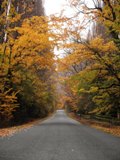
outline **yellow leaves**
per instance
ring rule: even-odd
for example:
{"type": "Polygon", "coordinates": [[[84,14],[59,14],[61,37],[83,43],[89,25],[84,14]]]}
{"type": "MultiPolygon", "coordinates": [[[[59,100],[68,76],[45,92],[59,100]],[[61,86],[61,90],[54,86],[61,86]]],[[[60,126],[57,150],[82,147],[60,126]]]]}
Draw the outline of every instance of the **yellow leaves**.
{"type": "Polygon", "coordinates": [[[91,87],[89,92],[94,93],[98,91],[100,89],[97,87],[93,87],[95,86],[91,87]]]}
{"type": "Polygon", "coordinates": [[[86,46],[82,44],[77,44],[73,43],[71,44],[67,44],[63,46],[66,47],[71,47],[68,49],[71,49],[71,54],[70,54],[63,58],[59,61],[61,65],[60,70],[64,70],[69,69],[73,66],[76,65],[81,65],[79,64],[85,62],[83,61],[88,61],[94,58],[93,54],[91,52],[86,46]]]}
{"type": "Polygon", "coordinates": [[[13,23],[18,22],[21,18],[22,15],[20,14],[16,14],[14,18],[13,16],[11,19],[11,23],[13,23]]]}
{"type": "Polygon", "coordinates": [[[118,49],[113,41],[111,41],[107,43],[103,46],[104,48],[103,47],[104,52],[111,52],[116,51],[117,53],[118,49]]]}
{"type": "Polygon", "coordinates": [[[35,16],[29,19],[24,20],[21,28],[17,28],[20,34],[25,34],[29,33],[30,30],[32,33],[34,33],[34,32],[38,34],[38,35],[44,33],[45,35],[48,31],[48,25],[47,20],[45,16],[41,16],[39,17],[35,16]]]}
{"type": "Polygon", "coordinates": [[[46,17],[32,17],[31,19],[27,19],[23,22],[22,27],[16,28],[16,29],[20,34],[20,36],[16,40],[13,47],[12,52],[13,50],[12,56],[13,54],[14,64],[16,60],[17,61],[20,62],[24,64],[29,68],[30,67],[34,64],[37,64],[37,68],[43,68],[47,67],[52,66],[53,62],[53,53],[49,52],[53,48],[52,44],[55,42],[50,41],[49,38],[48,25],[46,21],[46,17]],[[14,58],[15,56],[15,60],[14,58]]]}
{"type": "Polygon", "coordinates": [[[6,119],[6,121],[8,121],[14,116],[12,115],[13,111],[17,108],[15,107],[18,107],[17,99],[16,94],[19,92],[13,92],[12,89],[12,88],[4,92],[0,93],[0,100],[1,98],[0,105],[0,116],[4,116],[6,119]]]}
{"type": "MultiPolygon", "coordinates": [[[[66,22],[66,27],[64,26],[59,29],[59,26],[57,26],[59,30],[59,35],[58,39],[62,37],[61,44],[59,42],[59,48],[65,51],[66,55],[58,61],[58,72],[63,72],[63,78],[65,75],[64,82],[65,86],[68,86],[67,90],[67,94],[71,93],[70,94],[67,100],[70,105],[74,106],[72,102],[76,103],[75,99],[79,94],[78,101],[82,104],[85,100],[85,103],[88,108],[88,110],[94,107],[96,108],[95,104],[101,107],[107,108],[114,107],[118,106],[119,103],[117,99],[112,102],[113,97],[119,97],[119,69],[120,65],[119,60],[119,39],[116,38],[120,30],[119,24],[120,13],[119,15],[120,6],[115,7],[113,3],[111,1],[111,5],[113,8],[113,12],[107,2],[102,9],[97,10],[97,8],[93,9],[86,8],[83,2],[82,4],[84,7],[85,11],[82,11],[86,14],[89,13],[91,17],[98,17],[99,21],[97,30],[101,32],[99,26],[100,25],[104,23],[108,28],[111,34],[108,38],[105,32],[106,38],[98,37],[94,38],[88,37],[88,41],[83,39],[81,32],[84,28],[84,26],[80,26],[81,22],[70,21],[66,22]],[[114,14],[115,13],[116,18],[114,21],[114,14]],[[113,36],[113,42],[112,40],[112,35],[113,36]],[[116,40],[114,43],[114,38],[116,40]],[[93,97],[93,102],[92,100],[93,97]]],[[[73,1],[74,5],[79,5],[77,1],[73,1]]],[[[64,24],[62,20],[58,22],[64,24]]],[[[83,9],[80,5],[79,9],[83,9]]],[[[79,108],[81,106],[75,105],[79,108]]]]}
{"type": "Polygon", "coordinates": [[[107,5],[105,5],[103,9],[103,13],[104,17],[107,17],[112,20],[113,18],[112,11],[111,13],[111,8],[107,5]]]}
{"type": "Polygon", "coordinates": [[[103,94],[98,96],[94,96],[93,101],[97,103],[97,104],[101,104],[103,101],[104,98],[104,101],[107,101],[109,97],[109,94],[107,93],[103,93],[103,94]]]}
{"type": "Polygon", "coordinates": [[[94,39],[90,42],[90,47],[94,49],[97,49],[99,51],[105,52],[103,53],[109,52],[109,53],[114,51],[118,51],[118,49],[113,41],[105,42],[104,39],[103,39],[99,37],[98,37],[94,39]]]}
{"type": "Polygon", "coordinates": [[[78,109],[77,105],[78,99],[74,96],[64,96],[63,101],[64,99],[64,103],[65,103],[74,111],[78,111],[78,109]]]}
{"type": "Polygon", "coordinates": [[[104,42],[105,41],[101,38],[98,37],[96,38],[91,41],[90,40],[90,44],[91,48],[98,48],[102,49],[104,42]]]}
{"type": "Polygon", "coordinates": [[[86,92],[84,88],[82,88],[78,91],[81,93],[85,93],[86,92]]]}
{"type": "Polygon", "coordinates": [[[112,66],[110,65],[114,66],[114,69],[118,69],[116,67],[117,64],[118,66],[118,60],[116,59],[119,59],[118,53],[119,51],[119,49],[113,41],[107,41],[106,39],[106,41],[103,39],[99,37],[96,38],[92,40],[91,41],[88,47],[88,49],[90,48],[92,56],[92,57],[95,62],[96,63],[92,64],[92,68],[100,69],[100,68],[104,70],[103,72],[107,73],[106,67],[108,66],[112,66]]]}
{"type": "Polygon", "coordinates": [[[44,68],[49,69],[50,69],[54,62],[52,58],[51,60],[51,56],[50,58],[49,55],[43,55],[39,56],[35,56],[33,60],[33,64],[36,64],[37,66],[36,65],[37,69],[46,69],[44,68]]]}
{"type": "Polygon", "coordinates": [[[29,48],[31,44],[35,47],[37,47],[37,44],[39,48],[37,48],[41,51],[44,48],[46,47],[46,43],[49,43],[48,29],[48,25],[45,19],[45,16],[43,20],[43,17],[33,17],[33,18],[25,20],[23,23],[22,27],[18,28],[17,27],[17,31],[21,34],[19,42],[21,46],[25,46],[25,43],[29,48]],[[40,49],[42,46],[43,48],[40,50],[40,49]]]}
{"type": "Polygon", "coordinates": [[[93,86],[89,89],[91,90],[85,90],[85,88],[81,88],[79,91],[79,93],[95,93],[100,89],[97,87],[93,86]]]}

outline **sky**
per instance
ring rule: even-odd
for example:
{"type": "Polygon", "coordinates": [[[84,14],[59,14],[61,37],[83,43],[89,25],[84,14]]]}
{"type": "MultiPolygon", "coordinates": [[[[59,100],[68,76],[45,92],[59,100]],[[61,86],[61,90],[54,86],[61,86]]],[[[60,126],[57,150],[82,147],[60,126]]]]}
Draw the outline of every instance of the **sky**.
{"type": "MultiPolygon", "coordinates": [[[[62,10],[64,9],[64,15],[68,17],[72,17],[75,13],[75,12],[70,6],[69,8],[69,4],[68,1],[70,0],[43,0],[44,2],[45,13],[48,17],[49,16],[53,14],[55,15],[56,14],[59,16],[62,10]]],[[[93,7],[93,5],[92,0],[85,0],[85,1],[88,5],[89,7],[93,7]]],[[[56,55],[59,55],[61,51],[58,51],[56,47],[54,51],[56,55]]],[[[83,20],[81,19],[83,19],[83,15],[80,16],[79,14],[79,19],[83,20]]]]}
{"type": "Polygon", "coordinates": [[[60,13],[64,8],[65,10],[65,15],[69,15],[68,16],[72,13],[72,8],[71,10],[68,6],[68,0],[44,0],[44,4],[45,10],[46,15],[48,16],[52,14],[60,14],[60,13]]]}
{"type": "Polygon", "coordinates": [[[44,0],[44,3],[46,15],[48,15],[48,16],[52,14],[60,13],[64,5],[66,5],[66,0],[44,0]]]}
{"type": "MultiPolygon", "coordinates": [[[[66,16],[70,16],[72,14],[72,10],[68,7],[68,0],[44,0],[44,3],[45,13],[48,17],[49,16],[53,14],[56,15],[56,14],[59,15],[64,8],[65,10],[65,14],[66,16]]],[[[63,52],[63,51],[58,50],[56,46],[54,49],[55,56],[56,55],[61,57],[62,54],[60,53],[63,52]]]]}
{"type": "MultiPolygon", "coordinates": [[[[51,15],[52,14],[60,14],[61,10],[64,9],[65,9],[65,15],[70,16],[73,12],[73,10],[67,5],[69,4],[68,1],[70,0],[43,0],[44,2],[45,11],[47,16],[51,15]]],[[[86,4],[90,7],[93,7],[93,1],[91,0],[85,0],[86,4]]]]}

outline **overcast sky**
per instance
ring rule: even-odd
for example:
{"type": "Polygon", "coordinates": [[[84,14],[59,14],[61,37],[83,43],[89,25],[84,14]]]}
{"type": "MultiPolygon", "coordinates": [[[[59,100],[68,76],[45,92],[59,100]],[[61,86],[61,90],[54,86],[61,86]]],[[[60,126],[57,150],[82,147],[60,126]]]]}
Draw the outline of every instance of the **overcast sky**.
{"type": "MultiPolygon", "coordinates": [[[[59,15],[64,8],[64,15],[68,17],[72,17],[75,13],[73,9],[70,7],[69,8],[69,4],[68,1],[70,0],[44,0],[44,6],[46,15],[49,16],[52,14],[57,14],[59,15]]],[[[91,0],[85,0],[86,4],[90,7],[93,7],[93,1],[91,0]]],[[[60,50],[59,52],[55,47],[55,54],[57,54],[55,55],[60,54],[60,50]]],[[[81,19],[81,21],[84,20],[83,15],[79,15],[79,19],[81,19]]],[[[83,35],[86,35],[87,31],[87,28],[84,32],[83,30],[83,35]]]]}
{"type": "MultiPolygon", "coordinates": [[[[68,1],[70,0],[43,0],[44,2],[44,4],[46,15],[48,15],[48,16],[52,14],[57,14],[55,13],[60,14],[60,13],[64,8],[65,10],[65,15],[69,16],[70,15],[71,15],[73,11],[72,8],[68,7],[68,3],[69,5],[68,1]]],[[[93,4],[93,0],[85,0],[86,4],[90,7],[93,7],[94,3],[93,4]]]]}
{"type": "Polygon", "coordinates": [[[63,7],[66,3],[66,0],[44,0],[45,2],[44,1],[45,7],[45,11],[47,16],[48,15],[53,14],[60,13],[63,7]]]}
{"type": "Polygon", "coordinates": [[[64,8],[65,12],[65,15],[69,15],[67,16],[71,15],[73,10],[69,7],[68,6],[68,0],[44,0],[44,4],[46,15],[48,16],[52,14],[60,14],[60,13],[64,8]]]}

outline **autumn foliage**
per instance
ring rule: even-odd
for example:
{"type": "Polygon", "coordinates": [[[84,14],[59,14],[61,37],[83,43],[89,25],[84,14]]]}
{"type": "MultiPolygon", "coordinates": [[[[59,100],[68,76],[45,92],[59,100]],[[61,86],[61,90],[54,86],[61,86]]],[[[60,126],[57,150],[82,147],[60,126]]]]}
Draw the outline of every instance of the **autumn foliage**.
{"type": "Polygon", "coordinates": [[[114,1],[110,0],[97,0],[95,1],[91,0],[93,7],[90,7],[85,1],[79,0],[70,0],[70,7],[74,8],[76,12],[72,17],[65,17],[63,12],[60,17],[53,16],[49,17],[44,16],[43,7],[41,7],[41,15],[37,16],[35,9],[36,7],[32,1],[26,1],[2,0],[0,3],[0,60],[0,125],[26,121],[27,119],[47,116],[51,112],[58,106],[58,108],[65,108],[68,110],[81,113],[81,114],[102,115],[108,116],[114,118],[120,118],[120,22],[120,5],[119,0],[114,1]],[[57,48],[63,54],[59,55],[54,55],[54,50],[57,48]]]}
{"type": "Polygon", "coordinates": [[[2,10],[0,26],[1,24],[1,31],[2,39],[0,45],[0,125],[3,125],[11,123],[19,122],[23,122],[30,118],[44,117],[54,110],[54,86],[52,83],[52,75],[54,72],[54,68],[53,42],[49,40],[51,35],[49,32],[48,21],[45,16],[34,16],[27,18],[27,12],[28,14],[33,10],[31,5],[26,8],[26,13],[20,13],[16,12],[16,4],[12,1],[6,4],[3,0],[2,6],[7,8],[7,14],[3,7],[2,10]],[[4,30],[2,29],[6,26],[4,30]],[[25,15],[25,18],[22,16],[25,15]]]}
{"type": "MultiPolygon", "coordinates": [[[[115,118],[119,118],[120,108],[120,48],[120,44],[119,33],[120,26],[118,22],[120,22],[119,11],[120,5],[118,1],[114,2],[109,0],[102,1],[104,5],[100,5],[100,1],[94,1],[94,6],[90,8],[85,2],[78,0],[80,1],[70,1],[72,6],[75,7],[78,12],[72,19],[68,18],[67,23],[67,28],[62,28],[61,33],[66,37],[67,34],[66,42],[65,40],[61,47],[64,50],[65,56],[58,61],[59,65],[59,71],[64,77],[64,82],[61,83],[65,85],[66,91],[67,96],[65,105],[67,109],[73,111],[78,112],[82,114],[95,114],[104,115],[115,118]],[[94,36],[89,34],[89,37],[86,36],[84,32],[85,26],[81,25],[81,20],[79,20],[78,16],[81,12],[87,20],[97,23],[97,26],[100,25],[104,26],[104,29],[101,34],[97,34],[94,36]]],[[[91,28],[94,29],[94,27],[91,28]]]]}

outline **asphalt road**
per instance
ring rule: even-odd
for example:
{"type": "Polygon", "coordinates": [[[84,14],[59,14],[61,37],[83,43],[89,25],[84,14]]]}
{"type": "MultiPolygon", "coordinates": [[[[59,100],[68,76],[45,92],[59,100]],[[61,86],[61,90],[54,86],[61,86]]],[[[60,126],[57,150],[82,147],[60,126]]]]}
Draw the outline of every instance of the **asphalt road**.
{"type": "Polygon", "coordinates": [[[68,117],[66,115],[63,110],[58,110],[54,116],[43,122],[34,126],[28,130],[24,130],[10,137],[4,138],[0,138],[0,160],[120,160],[120,138],[116,137],[95,129],[82,125],[68,117]]]}

